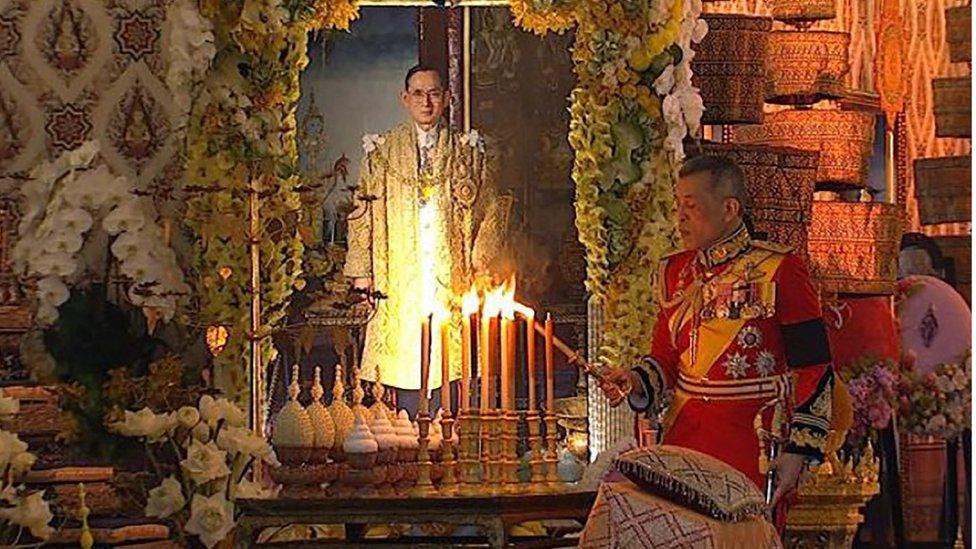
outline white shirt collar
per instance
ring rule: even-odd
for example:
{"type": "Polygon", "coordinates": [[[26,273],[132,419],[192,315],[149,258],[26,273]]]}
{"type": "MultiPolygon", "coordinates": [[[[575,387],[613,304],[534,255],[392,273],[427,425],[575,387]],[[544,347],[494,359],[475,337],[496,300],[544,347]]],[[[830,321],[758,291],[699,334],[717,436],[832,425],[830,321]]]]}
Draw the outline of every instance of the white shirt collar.
{"type": "Polygon", "coordinates": [[[439,124],[437,124],[428,130],[423,130],[420,126],[415,124],[415,129],[417,133],[418,143],[418,147],[421,149],[428,147],[435,147],[437,143],[439,124]]]}

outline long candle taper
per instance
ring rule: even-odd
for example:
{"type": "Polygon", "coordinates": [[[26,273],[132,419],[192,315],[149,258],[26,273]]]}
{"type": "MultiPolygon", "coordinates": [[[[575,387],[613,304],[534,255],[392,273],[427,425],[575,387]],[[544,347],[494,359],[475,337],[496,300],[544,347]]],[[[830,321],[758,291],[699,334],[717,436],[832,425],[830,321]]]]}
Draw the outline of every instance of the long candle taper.
{"type": "Polygon", "coordinates": [[[513,400],[511,392],[511,387],[513,380],[514,367],[512,363],[514,342],[512,340],[512,329],[513,320],[506,317],[502,317],[501,326],[501,405],[502,409],[511,409],[513,400]]]}
{"type": "Polygon", "coordinates": [[[536,397],[536,378],[535,345],[534,314],[526,313],[526,336],[527,358],[528,382],[528,408],[531,412],[537,410],[536,397]]]}
{"type": "Polygon", "coordinates": [[[431,314],[424,318],[422,325],[421,342],[421,377],[419,401],[420,405],[420,411],[429,413],[428,390],[429,384],[429,380],[431,340],[431,327],[433,315],[431,314]]]}
{"type": "Polygon", "coordinates": [[[479,353],[478,374],[481,379],[481,387],[480,406],[481,410],[489,410],[489,386],[490,364],[489,343],[490,331],[490,322],[483,310],[479,317],[479,353]]]}
{"type": "Polygon", "coordinates": [[[460,400],[459,409],[467,410],[471,407],[470,398],[471,363],[472,343],[472,336],[471,331],[472,327],[471,314],[464,312],[462,320],[462,372],[460,392],[460,400]]]}
{"type": "Polygon", "coordinates": [[[450,340],[450,323],[449,318],[440,323],[441,378],[442,382],[441,387],[441,406],[445,412],[451,412],[450,387],[449,340],[450,340]]]}
{"type": "Polygon", "coordinates": [[[547,313],[545,324],[545,349],[546,371],[546,412],[551,414],[554,409],[554,367],[553,344],[554,335],[553,332],[553,322],[550,314],[547,313]]]}
{"type": "Polygon", "coordinates": [[[489,408],[496,409],[496,387],[500,379],[500,340],[499,333],[501,321],[500,313],[489,318],[489,339],[488,350],[490,369],[491,374],[489,378],[489,408]]]}

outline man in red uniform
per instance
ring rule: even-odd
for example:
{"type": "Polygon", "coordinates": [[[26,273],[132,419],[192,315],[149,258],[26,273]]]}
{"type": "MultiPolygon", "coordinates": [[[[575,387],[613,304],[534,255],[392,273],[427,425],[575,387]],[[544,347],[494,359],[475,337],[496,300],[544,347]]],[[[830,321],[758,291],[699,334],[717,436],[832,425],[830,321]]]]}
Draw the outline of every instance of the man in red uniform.
{"type": "Polygon", "coordinates": [[[804,262],[784,246],[752,239],[744,221],[748,202],[743,171],[731,160],[721,157],[699,156],[684,163],[676,188],[679,230],[685,250],[665,257],[660,264],[657,281],[659,307],[650,352],[635,368],[619,368],[606,377],[602,386],[614,405],[622,401],[621,389],[635,410],[655,412],[668,392],[675,391],[664,421],[663,443],[691,448],[713,456],[739,469],[763,489],[766,475],[760,469],[760,441],[756,428],[758,415],[768,427],[774,411],[771,402],[786,402],[789,434],[773,464],[777,480],[771,508],[797,484],[806,462],[823,458],[824,441],[830,427],[831,399],[834,381],[828,342],[817,294],[811,284],[804,262]]]}

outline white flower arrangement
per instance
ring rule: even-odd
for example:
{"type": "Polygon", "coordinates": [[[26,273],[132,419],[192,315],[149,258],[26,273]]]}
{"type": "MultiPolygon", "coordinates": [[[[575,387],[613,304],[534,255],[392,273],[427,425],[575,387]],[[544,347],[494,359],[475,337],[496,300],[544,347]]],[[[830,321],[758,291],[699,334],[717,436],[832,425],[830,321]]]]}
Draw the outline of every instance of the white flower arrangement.
{"type": "Polygon", "coordinates": [[[476,129],[473,129],[461,135],[460,141],[463,145],[467,145],[481,153],[485,153],[485,146],[484,139],[476,129]]]}
{"type": "MultiPolygon", "coordinates": [[[[45,500],[43,491],[30,491],[23,485],[16,485],[31,468],[36,461],[36,457],[28,451],[28,445],[15,434],[0,428],[0,547],[15,547],[25,530],[32,536],[40,540],[47,540],[54,531],[50,524],[53,518],[49,503],[45,500]]],[[[0,417],[16,414],[19,410],[19,403],[16,399],[6,396],[0,389],[0,417]]]]}
{"type": "Polygon", "coordinates": [[[165,79],[176,107],[177,127],[185,125],[192,107],[193,94],[203,80],[216,54],[215,39],[211,22],[200,13],[195,0],[179,0],[170,4],[167,9],[165,24],[169,34],[168,64],[165,79]]]}
{"type": "Polygon", "coordinates": [[[162,231],[156,223],[156,211],[150,199],[133,195],[131,183],[125,178],[113,176],[106,165],[94,162],[98,152],[98,142],[91,141],[53,161],[40,164],[31,172],[31,178],[21,187],[26,211],[19,225],[19,238],[12,251],[13,265],[22,273],[37,280],[37,302],[36,321],[41,327],[51,325],[58,318],[58,307],[68,299],[70,287],[78,283],[89,267],[83,264],[81,250],[90,232],[99,227],[115,239],[110,248],[122,273],[132,280],[127,295],[133,304],[143,309],[148,318],[154,316],[169,321],[176,312],[178,297],[189,292],[174,252],[163,240],[162,231]]]}
{"type": "Polygon", "coordinates": [[[226,399],[204,395],[196,406],[185,406],[175,411],[157,414],[146,408],[137,412],[126,411],[123,420],[110,424],[109,429],[122,435],[140,438],[145,442],[150,461],[157,466],[157,475],[164,480],[150,491],[145,513],[148,517],[172,520],[178,527],[178,532],[197,536],[206,547],[212,547],[225,538],[235,524],[234,500],[241,498],[266,498],[276,496],[281,487],[266,487],[245,478],[254,462],[260,461],[275,467],[280,465],[270,444],[245,428],[246,416],[241,409],[226,399]],[[170,465],[178,472],[164,477],[159,466],[161,457],[170,460],[170,465]]]}

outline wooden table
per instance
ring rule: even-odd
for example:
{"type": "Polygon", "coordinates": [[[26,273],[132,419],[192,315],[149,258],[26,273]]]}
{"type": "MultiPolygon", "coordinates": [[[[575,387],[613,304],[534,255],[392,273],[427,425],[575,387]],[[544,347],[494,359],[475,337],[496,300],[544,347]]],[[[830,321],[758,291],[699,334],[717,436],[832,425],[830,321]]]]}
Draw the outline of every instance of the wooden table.
{"type": "MultiPolygon", "coordinates": [[[[235,533],[237,547],[253,547],[257,542],[257,537],[265,528],[301,524],[343,524],[347,526],[396,523],[407,524],[442,523],[461,526],[476,525],[485,533],[489,547],[499,549],[511,547],[508,532],[510,527],[526,521],[568,519],[574,519],[584,523],[596,496],[595,491],[569,491],[554,493],[473,497],[450,497],[436,496],[420,498],[393,497],[345,498],[280,498],[260,500],[239,500],[235,503],[242,512],[235,533]]],[[[410,541],[391,539],[388,545],[406,546],[410,541]]],[[[454,545],[449,540],[443,545],[454,545]]]]}

